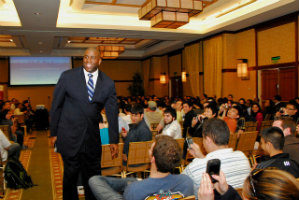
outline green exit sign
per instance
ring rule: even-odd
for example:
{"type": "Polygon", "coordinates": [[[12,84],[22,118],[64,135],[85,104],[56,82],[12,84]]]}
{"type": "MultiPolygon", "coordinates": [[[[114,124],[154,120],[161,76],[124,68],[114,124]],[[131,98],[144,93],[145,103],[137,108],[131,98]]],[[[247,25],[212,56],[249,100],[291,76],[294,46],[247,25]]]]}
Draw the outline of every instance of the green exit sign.
{"type": "Polygon", "coordinates": [[[279,59],[280,61],[280,56],[275,56],[277,57],[272,57],[271,59],[273,64],[274,63],[278,63],[279,59]]]}

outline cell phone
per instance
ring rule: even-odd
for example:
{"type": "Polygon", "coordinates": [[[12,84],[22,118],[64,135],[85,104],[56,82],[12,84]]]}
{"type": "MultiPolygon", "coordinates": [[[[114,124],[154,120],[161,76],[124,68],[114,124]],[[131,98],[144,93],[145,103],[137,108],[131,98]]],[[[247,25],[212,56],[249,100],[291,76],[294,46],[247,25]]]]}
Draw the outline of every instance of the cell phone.
{"type": "Polygon", "coordinates": [[[219,175],[221,162],[219,159],[211,159],[213,160],[209,160],[207,164],[206,171],[206,173],[208,173],[211,179],[212,183],[216,183],[218,181],[216,180],[211,176],[214,175],[219,175]]]}
{"type": "Polygon", "coordinates": [[[191,138],[186,138],[186,141],[189,149],[192,147],[189,145],[193,144],[193,139],[191,138]]]}

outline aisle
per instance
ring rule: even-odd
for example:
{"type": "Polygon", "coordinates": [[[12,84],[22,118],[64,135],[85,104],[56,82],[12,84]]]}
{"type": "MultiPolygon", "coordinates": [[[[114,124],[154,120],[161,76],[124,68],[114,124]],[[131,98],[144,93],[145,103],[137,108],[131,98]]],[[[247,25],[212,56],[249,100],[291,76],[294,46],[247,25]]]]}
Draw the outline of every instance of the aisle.
{"type": "Polygon", "coordinates": [[[35,144],[32,150],[30,162],[28,172],[31,176],[34,183],[35,184],[39,185],[32,188],[23,191],[22,200],[53,200],[52,193],[51,179],[50,166],[49,158],[48,137],[48,132],[46,131],[37,131],[36,134],[36,139],[35,144]]]}

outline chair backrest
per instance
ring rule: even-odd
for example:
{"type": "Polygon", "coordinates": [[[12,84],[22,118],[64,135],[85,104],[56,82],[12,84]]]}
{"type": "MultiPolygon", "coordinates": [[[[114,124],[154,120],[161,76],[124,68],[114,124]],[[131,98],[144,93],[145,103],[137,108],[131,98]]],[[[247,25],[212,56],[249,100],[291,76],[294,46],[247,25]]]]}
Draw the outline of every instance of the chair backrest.
{"type": "Polygon", "coordinates": [[[191,196],[190,196],[180,199],[183,200],[195,200],[195,196],[193,195],[191,196]]]}
{"type": "Polygon", "coordinates": [[[0,125],[0,128],[4,134],[7,138],[11,138],[9,136],[9,125],[0,125]]]}
{"type": "Polygon", "coordinates": [[[254,147],[258,133],[258,131],[253,131],[251,132],[247,132],[241,133],[239,139],[236,150],[240,150],[241,151],[247,155],[251,153],[254,149],[254,147]]]}
{"type": "Polygon", "coordinates": [[[184,138],[180,138],[175,140],[178,142],[179,146],[183,152],[183,150],[185,139],[184,138]]]}
{"type": "Polygon", "coordinates": [[[25,123],[25,118],[23,114],[21,115],[15,115],[13,116],[17,119],[18,123],[23,124],[25,123]]]}
{"type": "Polygon", "coordinates": [[[129,149],[127,162],[127,166],[131,165],[140,164],[145,164],[150,163],[149,153],[149,149],[150,149],[153,142],[154,141],[147,141],[145,142],[131,142],[129,145],[129,149]]]}
{"type": "Polygon", "coordinates": [[[119,151],[120,153],[118,157],[114,159],[112,159],[110,148],[110,146],[109,144],[105,145],[102,145],[102,150],[101,167],[104,168],[113,167],[122,166],[122,153],[124,144],[123,143],[119,143],[118,145],[119,151]]]}
{"type": "Polygon", "coordinates": [[[262,121],[261,128],[262,131],[264,128],[268,128],[272,126],[273,122],[273,120],[269,120],[265,121],[262,121]]]}
{"type": "Polygon", "coordinates": [[[236,148],[238,137],[238,135],[234,133],[231,133],[230,135],[228,147],[233,149],[234,151],[236,148]]]}
{"type": "Polygon", "coordinates": [[[257,126],[257,122],[249,121],[247,122],[245,122],[245,132],[254,131],[256,131],[257,126]]]}
{"type": "Polygon", "coordinates": [[[159,124],[160,123],[151,123],[150,126],[151,130],[156,130],[156,129],[159,124]]]}
{"type": "Polygon", "coordinates": [[[240,196],[241,198],[242,196],[243,188],[235,188],[238,193],[240,196]]]}

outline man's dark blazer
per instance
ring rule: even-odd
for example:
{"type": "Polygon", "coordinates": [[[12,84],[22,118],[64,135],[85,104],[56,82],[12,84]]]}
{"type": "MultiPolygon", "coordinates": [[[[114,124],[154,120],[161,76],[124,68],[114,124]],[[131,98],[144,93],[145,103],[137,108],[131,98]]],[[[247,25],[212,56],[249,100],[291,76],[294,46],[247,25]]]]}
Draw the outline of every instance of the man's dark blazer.
{"type": "Polygon", "coordinates": [[[87,88],[84,74],[83,67],[79,67],[63,72],[57,84],[54,92],[52,105],[50,115],[50,124],[51,136],[57,136],[57,140],[56,144],[58,152],[67,157],[74,157],[79,151],[82,151],[82,143],[85,152],[92,153],[100,152],[101,143],[99,129],[99,122],[102,121],[101,110],[105,107],[107,118],[109,125],[109,134],[110,144],[115,144],[119,142],[118,123],[118,109],[114,82],[109,77],[99,70],[96,86],[92,102],[89,102],[87,88]]]}

